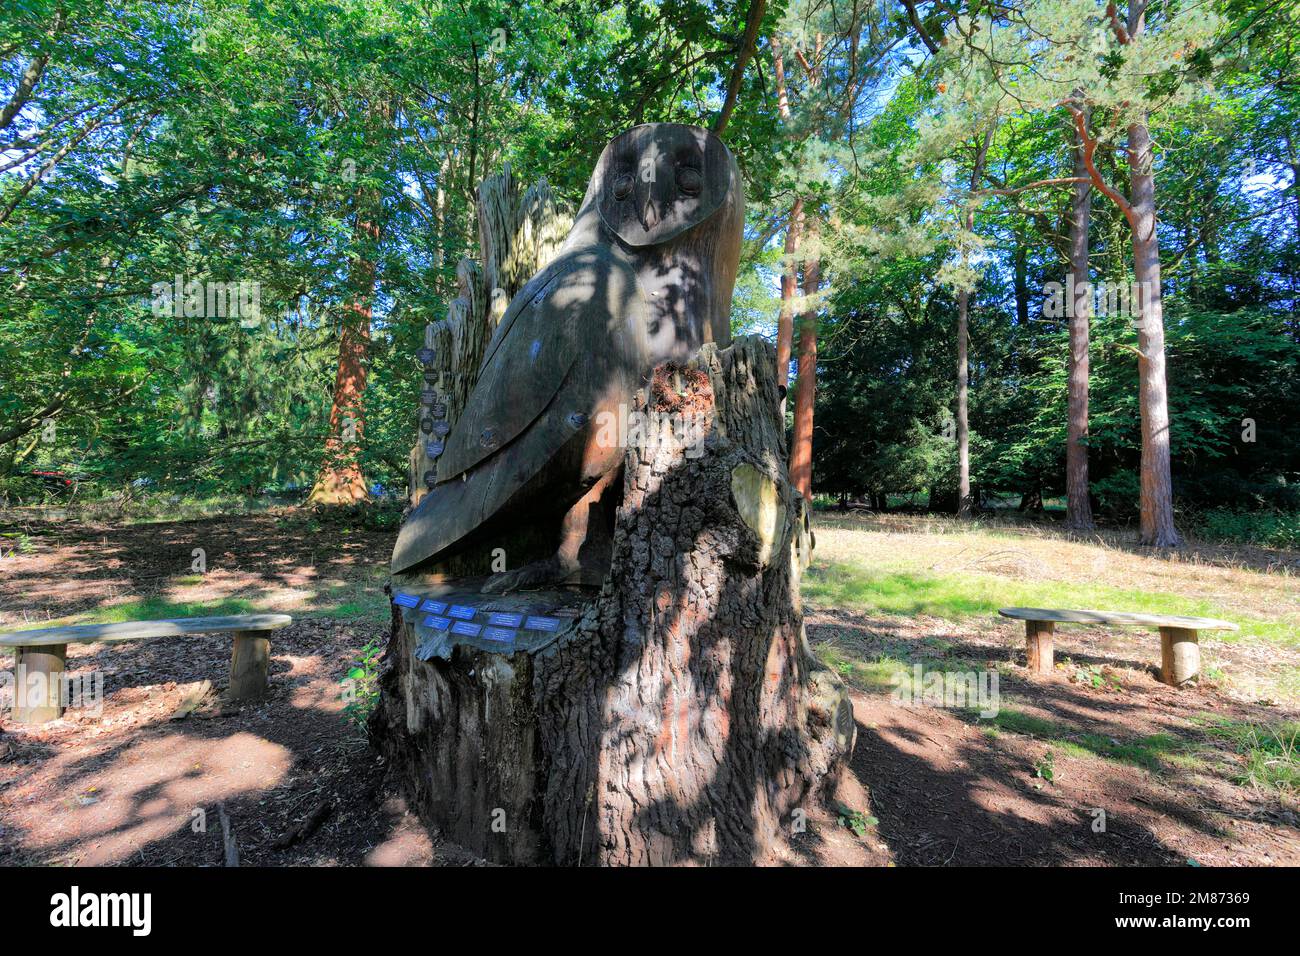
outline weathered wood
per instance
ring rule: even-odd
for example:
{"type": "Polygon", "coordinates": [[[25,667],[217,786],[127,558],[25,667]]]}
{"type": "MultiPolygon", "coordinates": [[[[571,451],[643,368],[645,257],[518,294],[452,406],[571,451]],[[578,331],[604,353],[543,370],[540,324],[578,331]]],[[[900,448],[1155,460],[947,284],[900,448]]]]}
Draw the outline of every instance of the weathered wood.
{"type": "Polygon", "coordinates": [[[240,867],[238,848],[233,829],[224,802],[218,802],[217,806],[222,836],[224,865],[228,867],[240,867]]]}
{"type": "Polygon", "coordinates": [[[247,631],[271,631],[280,629],[292,623],[292,616],[280,614],[246,615],[185,618],[99,624],[73,625],[50,628],[0,632],[0,646],[27,647],[73,643],[109,642],[222,632],[247,631]]]}
{"type": "MultiPolygon", "coordinates": [[[[805,647],[799,579],[812,542],[802,500],[789,485],[772,347],[761,339],[745,338],[726,350],[707,345],[694,363],[658,368],[635,406],[652,414],[627,449],[609,573],[599,591],[570,591],[570,617],[551,640],[494,653],[479,638],[430,638],[416,609],[397,611],[372,732],[422,819],[459,843],[498,862],[582,864],[749,863],[774,860],[797,809],[808,809],[835,780],[853,744],[856,727],[845,688],[805,647]],[[702,442],[683,441],[679,415],[699,416],[702,442]]],[[[562,599],[548,591],[468,596],[447,589],[472,585],[397,575],[395,589],[474,606],[476,613],[562,599]]]]}
{"type": "Polygon", "coordinates": [[[1184,685],[1196,677],[1200,670],[1198,630],[1240,630],[1237,624],[1216,619],[1107,611],[1029,608],[1003,608],[998,612],[1002,616],[1026,621],[1028,667],[1035,673],[1050,673],[1052,665],[1051,636],[1054,623],[1157,627],[1160,633],[1162,654],[1161,681],[1175,687],[1184,685]],[[1043,637],[1046,633],[1046,664],[1043,663],[1043,637]]]}
{"type": "Polygon", "coordinates": [[[426,569],[472,550],[507,525],[543,511],[566,517],[593,485],[622,465],[620,441],[609,441],[606,422],[624,420],[634,394],[657,364],[685,361],[707,342],[725,345],[730,339],[729,315],[743,229],[743,185],[736,160],[724,144],[705,130],[677,124],[646,124],[616,137],[603,152],[574,225],[552,265],[529,280],[511,301],[486,351],[475,389],[459,421],[449,433],[432,492],[424,497],[401,528],[391,567],[395,574],[426,569]]]}
{"type": "Polygon", "coordinates": [[[235,633],[231,661],[228,696],[231,701],[252,701],[264,697],[269,687],[270,640],[260,631],[241,631],[235,633]]]}
{"type": "Polygon", "coordinates": [[[502,173],[487,177],[479,187],[478,218],[482,266],[467,258],[460,261],[457,268],[458,295],[449,305],[446,319],[426,325],[425,346],[432,358],[425,364],[425,385],[434,390],[434,403],[421,405],[420,429],[410,455],[410,502],[413,508],[430,491],[426,476],[437,475],[446,436],[459,420],[477,380],[486,348],[509,303],[530,278],[546,267],[555,258],[573,223],[572,211],[554,195],[545,179],[524,190],[507,163],[502,173]]]}
{"type": "Polygon", "coordinates": [[[1200,656],[1197,630],[1193,629],[1172,627],[1161,627],[1161,681],[1175,687],[1182,686],[1197,677],[1200,672],[1200,656]]]}
{"type": "Polygon", "coordinates": [[[1037,674],[1052,674],[1054,667],[1054,651],[1053,640],[1054,624],[1050,621],[1042,621],[1028,620],[1026,624],[1026,648],[1027,666],[1030,671],[1037,674]]]}
{"type": "Polygon", "coordinates": [[[1233,623],[1215,619],[1167,615],[1091,610],[1080,610],[1016,607],[999,609],[1000,616],[1016,619],[1081,624],[1188,628],[1200,630],[1217,630],[1236,631],[1240,628],[1233,623]]]}
{"type": "Polygon", "coordinates": [[[14,651],[14,667],[15,675],[13,717],[14,723],[38,724],[57,719],[64,713],[61,691],[66,667],[66,643],[47,642],[39,646],[19,646],[14,651]]]}

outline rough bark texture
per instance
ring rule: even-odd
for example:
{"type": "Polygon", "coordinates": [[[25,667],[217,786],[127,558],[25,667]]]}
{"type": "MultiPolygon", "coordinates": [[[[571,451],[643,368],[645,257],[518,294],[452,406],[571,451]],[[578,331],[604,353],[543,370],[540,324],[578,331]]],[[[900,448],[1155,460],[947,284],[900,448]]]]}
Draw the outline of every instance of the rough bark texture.
{"type": "MultiPolygon", "coordinates": [[[[1134,272],[1139,291],[1141,307],[1138,323],[1140,414],[1141,420],[1140,535],[1143,543],[1159,547],[1176,548],[1182,543],[1174,522],[1170,458],[1171,454],[1162,301],[1160,256],[1156,224],[1156,209],[1152,141],[1147,123],[1135,123],[1128,128],[1128,161],[1130,169],[1130,195],[1134,272]]],[[[1145,30],[1144,3],[1130,0],[1129,33],[1135,38],[1145,30]]]]}
{"type": "Polygon", "coordinates": [[[1094,525],[1090,501],[1088,465],[1089,401],[1091,295],[1079,294],[1089,281],[1089,233],[1092,191],[1083,154],[1083,142],[1075,135],[1075,176],[1081,180],[1074,185],[1069,241],[1069,266],[1075,292],[1069,319],[1069,365],[1066,481],[1067,491],[1067,526],[1074,530],[1089,531],[1094,525]]]}
{"type": "Polygon", "coordinates": [[[381,233],[379,219],[381,204],[374,194],[365,191],[360,198],[354,224],[354,233],[359,249],[349,267],[349,285],[354,291],[342,314],[336,380],[323,465],[309,499],[312,504],[334,505],[354,503],[368,499],[368,490],[358,458],[364,423],[364,397],[376,275],[376,255],[381,233]]]}
{"type": "Polygon", "coordinates": [[[791,481],[806,501],[812,501],[812,452],[814,421],[818,325],[817,296],[820,284],[820,253],[817,247],[819,236],[819,222],[814,215],[805,214],[803,227],[811,248],[804,261],[803,274],[804,307],[800,315],[798,347],[798,373],[789,471],[791,481]]]}
{"type": "Polygon", "coordinates": [[[507,163],[503,172],[485,179],[479,187],[478,220],[483,266],[464,258],[457,266],[458,297],[449,304],[447,319],[426,325],[425,338],[424,387],[417,440],[410,454],[409,499],[413,508],[428,491],[445,439],[462,413],[478,377],[485,350],[509,302],[524,284],[553,260],[573,224],[572,212],[555,197],[545,179],[524,190],[507,163]]]}
{"type": "MultiPolygon", "coordinates": [[[[577,591],[581,615],[540,648],[503,654],[457,645],[448,659],[416,660],[412,616],[397,614],[373,730],[426,822],[494,860],[592,865],[761,862],[772,859],[792,813],[833,783],[853,743],[852,709],[837,679],[814,661],[804,642],[798,580],[812,548],[805,508],[787,478],[773,349],[756,337],[720,350],[709,344],[689,366],[667,368],[638,399],[657,415],[628,448],[610,572],[598,594],[577,591]],[[703,444],[681,440],[680,421],[689,414],[707,430],[703,444]]],[[[492,600],[540,602],[551,608],[576,598],[535,591],[492,600]]],[[[418,580],[395,583],[419,593],[418,580]]]]}

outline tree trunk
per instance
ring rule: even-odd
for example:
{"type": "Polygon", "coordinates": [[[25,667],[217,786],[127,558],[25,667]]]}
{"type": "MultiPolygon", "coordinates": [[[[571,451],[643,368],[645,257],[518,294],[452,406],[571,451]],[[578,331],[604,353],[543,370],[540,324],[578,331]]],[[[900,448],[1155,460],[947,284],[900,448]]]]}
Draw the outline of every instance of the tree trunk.
{"type": "Polygon", "coordinates": [[[600,591],[478,595],[472,581],[394,580],[395,590],[476,607],[476,613],[548,614],[560,623],[554,634],[497,644],[462,638],[457,645],[420,625],[424,612],[397,609],[372,732],[422,818],[455,841],[496,861],[595,865],[738,864],[786,860],[788,825],[835,781],[854,740],[852,708],[839,680],[815,662],[804,640],[799,584],[811,547],[806,510],[787,479],[773,348],[758,337],[746,337],[723,350],[707,344],[690,364],[654,376],[659,385],[637,399],[649,422],[626,452],[611,570],[600,591]],[[702,445],[682,442],[668,411],[690,410],[707,435],[702,445]]]}
{"type": "Polygon", "coordinates": [[[367,192],[360,197],[354,223],[354,239],[357,249],[349,268],[350,299],[343,309],[336,380],[323,465],[309,499],[312,504],[335,505],[359,502],[368,499],[368,489],[360,466],[359,451],[363,433],[366,368],[376,275],[376,259],[381,230],[379,222],[381,203],[377,195],[367,192]]]}
{"type": "MultiPolygon", "coordinates": [[[[1134,257],[1134,275],[1138,285],[1140,308],[1138,327],[1140,410],[1141,416],[1140,534],[1142,543],[1163,548],[1179,547],[1181,539],[1174,522],[1170,457],[1170,442],[1161,285],[1161,267],[1157,232],[1152,142],[1147,124],[1143,121],[1129,126],[1128,161],[1130,169],[1130,203],[1133,211],[1132,234],[1134,257]]],[[[1145,30],[1143,0],[1129,0],[1129,34],[1135,38],[1145,30]]]]}
{"type": "Polygon", "coordinates": [[[1083,181],[1074,183],[1069,242],[1069,264],[1074,293],[1069,319],[1068,413],[1066,471],[1067,505],[1067,528],[1079,531],[1091,531],[1094,525],[1090,502],[1088,466],[1089,401],[1091,294],[1081,294],[1089,280],[1089,236],[1092,190],[1083,153],[1083,143],[1075,133],[1074,175],[1083,181]]]}
{"type": "MultiPolygon", "coordinates": [[[[777,383],[782,396],[780,410],[784,421],[793,339],[794,300],[798,290],[798,253],[804,222],[804,203],[802,197],[796,197],[792,205],[786,231],[781,289],[781,305],[778,321],[776,345],[777,383]]],[[[772,48],[778,101],[778,114],[788,129],[791,118],[782,49],[779,39],[774,35],[769,42],[772,48]]]]}
{"type": "Polygon", "coordinates": [[[958,450],[958,468],[957,515],[963,518],[970,516],[972,510],[970,477],[968,407],[968,327],[969,293],[965,288],[958,291],[957,364],[956,434],[958,450]]]}
{"type": "Polygon", "coordinates": [[[781,393],[781,406],[783,417],[789,381],[789,371],[793,340],[794,301],[798,291],[798,253],[804,218],[802,198],[797,198],[792,206],[785,239],[783,272],[781,282],[781,305],[778,321],[776,345],[776,374],[778,387],[781,393]]]}
{"type": "Polygon", "coordinates": [[[817,351],[817,295],[820,283],[820,252],[817,248],[820,224],[814,215],[807,215],[805,222],[805,228],[811,247],[809,256],[805,259],[803,280],[804,308],[800,316],[798,373],[793,428],[793,444],[790,457],[790,479],[811,509],[812,497],[812,459],[817,351]]]}

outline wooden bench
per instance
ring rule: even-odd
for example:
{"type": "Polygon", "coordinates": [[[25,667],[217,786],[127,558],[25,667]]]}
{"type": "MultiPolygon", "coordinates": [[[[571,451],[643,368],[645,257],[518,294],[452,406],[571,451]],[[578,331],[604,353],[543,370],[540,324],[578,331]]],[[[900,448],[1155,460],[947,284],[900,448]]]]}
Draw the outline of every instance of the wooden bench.
{"type": "Polygon", "coordinates": [[[1215,619],[1090,610],[1070,610],[1015,607],[1000,609],[999,615],[1026,621],[1026,647],[1028,668],[1034,673],[1049,674],[1053,669],[1053,630],[1056,623],[1156,627],[1161,634],[1161,681],[1172,686],[1181,686],[1196,677],[1200,670],[1198,630],[1239,630],[1236,624],[1215,619]]]}
{"type": "MultiPolygon", "coordinates": [[[[20,631],[0,632],[0,648],[13,647],[15,675],[22,665],[27,675],[40,674],[49,680],[65,671],[67,644],[125,641],[232,631],[234,638],[228,694],[231,700],[240,701],[258,699],[267,691],[270,642],[267,634],[291,624],[292,617],[281,614],[251,615],[186,618],[149,621],[78,625],[20,631]]],[[[61,700],[48,701],[42,706],[20,706],[21,696],[15,684],[13,720],[22,723],[43,723],[63,716],[61,700]]]]}

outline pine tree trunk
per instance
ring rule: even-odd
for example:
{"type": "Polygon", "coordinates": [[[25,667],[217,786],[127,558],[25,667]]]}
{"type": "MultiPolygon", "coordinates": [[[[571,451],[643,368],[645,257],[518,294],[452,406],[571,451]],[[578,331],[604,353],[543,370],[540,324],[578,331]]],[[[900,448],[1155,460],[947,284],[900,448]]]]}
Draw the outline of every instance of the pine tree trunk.
{"type": "Polygon", "coordinates": [[[350,504],[366,500],[369,495],[359,458],[364,422],[364,398],[376,272],[377,249],[381,235],[379,197],[366,191],[360,198],[354,224],[354,239],[357,249],[349,267],[349,287],[353,292],[342,313],[336,380],[322,468],[309,499],[310,504],[329,505],[350,504]]]}
{"type": "MultiPolygon", "coordinates": [[[[851,706],[840,682],[813,659],[804,639],[799,583],[811,546],[806,510],[787,479],[773,347],[758,337],[747,337],[722,350],[708,344],[687,367],[663,366],[637,403],[651,414],[626,454],[611,569],[599,593],[519,592],[499,600],[548,607],[568,622],[551,641],[529,650],[494,652],[463,644],[426,660],[416,658],[418,611],[396,612],[372,735],[404,782],[410,802],[429,826],[494,861],[593,865],[736,864],[780,861],[792,822],[836,781],[856,733],[851,706]],[[704,442],[680,441],[681,415],[703,427],[704,442]]],[[[453,587],[458,603],[482,605],[490,600],[466,592],[472,581],[429,583],[394,581],[396,588],[428,595],[453,587]]]]}
{"type": "Polygon", "coordinates": [[[1089,388],[1090,365],[1089,348],[1092,299],[1091,294],[1081,294],[1089,281],[1089,235],[1092,189],[1083,155],[1083,145],[1076,133],[1074,148],[1075,156],[1074,175],[1084,181],[1074,183],[1069,240],[1069,266],[1074,292],[1069,318],[1068,410],[1066,472],[1067,504],[1067,528],[1089,532],[1094,526],[1090,500],[1088,466],[1089,388]]]}
{"type": "Polygon", "coordinates": [[[789,372],[793,341],[794,309],[795,299],[798,293],[798,254],[804,218],[802,198],[797,198],[792,206],[785,236],[783,270],[781,282],[781,303],[778,321],[776,345],[776,369],[777,383],[782,395],[782,407],[783,418],[789,379],[789,372]]]}
{"type": "MultiPolygon", "coordinates": [[[[1170,456],[1171,456],[1162,301],[1160,253],[1156,228],[1156,209],[1152,143],[1147,123],[1143,122],[1129,126],[1128,161],[1130,169],[1130,202],[1133,214],[1134,275],[1138,285],[1140,308],[1138,326],[1140,413],[1141,418],[1140,535],[1143,544],[1166,548],[1178,547],[1182,542],[1174,522],[1170,456]]],[[[1135,38],[1145,31],[1143,0],[1129,0],[1129,34],[1135,38]]]]}
{"type": "Polygon", "coordinates": [[[814,216],[806,214],[804,228],[811,248],[804,262],[803,288],[804,308],[800,316],[798,349],[799,356],[790,468],[790,480],[811,508],[812,500],[812,465],[817,349],[817,298],[820,282],[820,252],[817,248],[820,224],[814,216]]]}
{"type": "Polygon", "coordinates": [[[969,517],[972,511],[970,477],[968,408],[968,350],[969,292],[963,288],[958,293],[957,362],[956,433],[958,451],[958,472],[957,515],[962,518],[969,517]]]}

